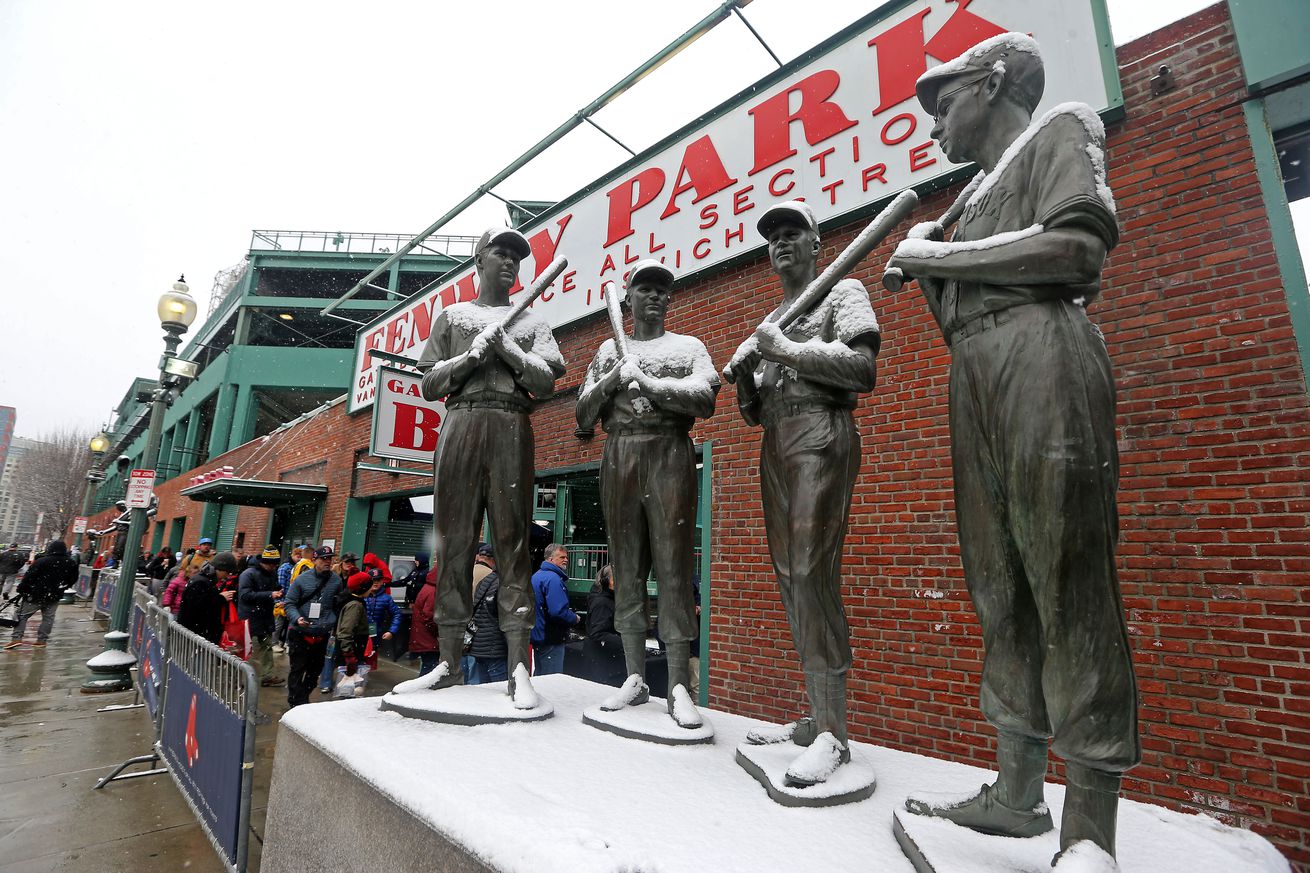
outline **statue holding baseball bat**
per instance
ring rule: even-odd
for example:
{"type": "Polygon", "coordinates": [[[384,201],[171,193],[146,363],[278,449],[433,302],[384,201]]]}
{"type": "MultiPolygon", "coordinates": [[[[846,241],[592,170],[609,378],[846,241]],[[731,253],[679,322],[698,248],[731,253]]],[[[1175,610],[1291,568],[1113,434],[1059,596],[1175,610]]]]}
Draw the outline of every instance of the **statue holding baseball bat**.
{"type": "Polygon", "coordinates": [[[659,585],[659,632],[668,652],[668,713],[679,727],[697,729],[704,723],[691,698],[690,644],[698,635],[693,583],[697,495],[696,455],[688,433],[696,421],[713,415],[719,381],[706,347],[698,338],[666,332],[665,321],[674,279],[672,271],[655,259],[639,261],[628,274],[625,299],[633,318],[633,337],[625,334],[616,288],[605,292],[614,338],[601,344],[585,376],[576,409],[578,425],[589,429],[599,418],[607,434],[600,472],[601,500],[608,536],[615,591],[615,627],[621,637],[628,677],[621,689],[601,704],[601,710],[615,711],[645,703],[650,697],[645,678],[645,648],[648,623],[647,580],[653,565],[659,585]]]}
{"type": "Polygon", "coordinates": [[[848,627],[841,599],[841,561],[853,489],[861,458],[860,438],[852,415],[859,395],[873,391],[881,331],[863,284],[845,277],[918,203],[913,191],[905,191],[820,275],[818,270],[819,234],[815,215],[804,202],[790,201],[771,206],[760,218],[756,228],[767,239],[770,262],[783,284],[782,306],[741,345],[723,375],[736,384],[740,412],[750,425],[763,424],[760,470],[765,527],[772,560],[805,679],[810,715],[783,727],[748,734],[747,743],[758,745],[791,742],[804,748],[787,768],[785,783],[801,788],[827,781],[849,757],[846,718],[846,680],[851,661],[848,627]]]}
{"type": "Polygon", "coordinates": [[[976,162],[983,170],[941,222],[921,226],[894,252],[886,282],[892,287],[908,276],[917,280],[951,350],[949,414],[959,542],[966,582],[981,624],[984,649],[980,708],[998,732],[998,779],[972,796],[947,802],[912,799],[905,804],[911,813],[942,818],[984,833],[1032,837],[1054,827],[1042,793],[1049,747],[1067,763],[1067,790],[1060,828],[1061,856],[1082,840],[1096,845],[1078,850],[1113,854],[1120,775],[1140,760],[1133,667],[1116,572],[1118,460],[1115,427],[1115,388],[1105,340],[1085,310],[1099,295],[1102,264],[1119,237],[1113,198],[1106,183],[1104,129],[1094,111],[1080,104],[1061,104],[1035,121],[1032,117],[1044,91],[1044,69],[1035,41],[1021,34],[1006,34],[984,42],[919,78],[916,96],[936,120],[932,133],[952,162],[976,162]],[[958,218],[954,236],[944,242],[945,227],[958,218]]]}
{"type": "Polygon", "coordinates": [[[517,709],[534,709],[539,701],[528,680],[529,636],[536,617],[530,578],[528,527],[531,521],[534,474],[533,439],[529,415],[535,399],[549,396],[566,367],[548,324],[527,307],[566,267],[564,259],[556,259],[511,307],[509,292],[518,279],[520,261],[531,252],[524,235],[507,227],[493,227],[481,235],[474,254],[479,280],[478,299],[448,306],[437,315],[417,365],[424,374],[421,389],[426,400],[446,397],[447,414],[434,460],[434,562],[438,575],[435,609],[441,661],[431,676],[433,689],[464,683],[460,664],[464,635],[472,609],[472,568],[484,511],[488,516],[501,579],[498,596],[499,620],[508,645],[509,692],[517,709]]]}

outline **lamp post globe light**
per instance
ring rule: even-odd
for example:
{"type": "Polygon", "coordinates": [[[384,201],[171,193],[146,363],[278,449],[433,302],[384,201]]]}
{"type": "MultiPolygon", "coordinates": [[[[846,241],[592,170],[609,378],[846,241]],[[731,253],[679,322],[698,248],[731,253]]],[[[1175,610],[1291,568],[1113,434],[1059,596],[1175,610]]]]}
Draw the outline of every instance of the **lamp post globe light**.
{"type": "MultiPolygon", "coordinates": [[[[131,511],[122,564],[110,612],[110,630],[104,635],[106,649],[86,663],[91,673],[80,689],[85,693],[124,691],[132,687],[130,669],[136,660],[127,650],[127,627],[142,538],[148,520],[145,507],[133,507],[131,511]]],[[[167,370],[168,364],[174,359],[182,336],[196,319],[198,307],[182,277],[158,299],[157,312],[164,334],[165,351],[160,360],[159,384],[153,393],[146,444],[142,458],[142,469],[154,469],[158,456],[165,410],[172,402],[172,391],[181,379],[167,370]]]]}
{"type": "MultiPolygon", "coordinates": [[[[110,444],[110,439],[102,430],[89,440],[89,448],[91,455],[91,463],[85,477],[87,482],[81,514],[83,518],[89,517],[95,491],[98,483],[104,480],[104,475],[97,469],[104,454],[110,444]]],[[[60,603],[74,603],[75,597],[71,589],[65,591],[60,603]]],[[[78,532],[75,536],[75,549],[81,553],[83,543],[84,533],[78,532]]],[[[92,561],[82,558],[83,562],[88,564],[92,561]]]]}

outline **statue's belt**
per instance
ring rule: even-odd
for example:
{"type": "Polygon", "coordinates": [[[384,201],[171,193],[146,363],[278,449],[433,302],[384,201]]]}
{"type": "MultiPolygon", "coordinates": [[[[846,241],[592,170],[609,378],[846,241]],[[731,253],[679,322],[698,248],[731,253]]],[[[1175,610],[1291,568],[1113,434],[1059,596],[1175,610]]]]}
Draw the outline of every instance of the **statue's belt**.
{"type": "Polygon", "coordinates": [[[795,416],[814,413],[843,412],[849,413],[853,407],[836,401],[816,398],[793,400],[775,400],[766,404],[763,411],[762,423],[767,426],[780,419],[795,416]]]}
{"type": "Polygon", "coordinates": [[[487,409],[500,410],[525,414],[530,413],[530,404],[516,399],[505,399],[479,397],[475,398],[461,399],[447,402],[447,410],[466,409],[487,409]]]}
{"type": "Polygon", "coordinates": [[[987,312],[971,320],[956,328],[951,332],[948,344],[952,346],[962,340],[1010,322],[1014,317],[1009,308],[991,312],[987,312]]]}
{"type": "Polygon", "coordinates": [[[686,437],[690,431],[688,427],[676,424],[652,424],[648,425],[634,424],[629,425],[625,424],[606,428],[606,434],[611,435],[655,435],[679,437],[686,437]]]}

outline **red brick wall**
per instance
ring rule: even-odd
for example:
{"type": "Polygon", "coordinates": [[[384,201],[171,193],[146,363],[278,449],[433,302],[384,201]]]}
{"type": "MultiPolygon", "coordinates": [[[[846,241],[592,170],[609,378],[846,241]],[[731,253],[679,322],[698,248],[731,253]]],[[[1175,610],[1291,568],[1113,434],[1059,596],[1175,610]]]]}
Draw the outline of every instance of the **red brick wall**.
{"type": "MultiPolygon", "coordinates": [[[[1226,9],[1220,5],[1118,50],[1127,115],[1109,128],[1110,178],[1119,203],[1122,240],[1106,267],[1104,295],[1091,314],[1107,334],[1117,374],[1122,471],[1120,573],[1140,685],[1144,761],[1124,783],[1131,797],[1202,811],[1267,834],[1294,860],[1310,862],[1310,604],[1310,407],[1240,105],[1246,94],[1226,9]],[[1156,99],[1147,82],[1162,63],[1173,68],[1179,88],[1156,99]]],[[[855,274],[869,287],[884,330],[877,388],[856,413],[864,448],[845,554],[845,597],[856,653],[850,684],[851,733],[857,739],[986,766],[993,764],[993,732],[977,714],[980,637],[962,578],[956,547],[946,410],[948,352],[914,285],[891,297],[877,283],[889,242],[855,274]]],[[[717,415],[693,434],[715,444],[710,657],[712,706],[780,722],[801,712],[803,688],[763,540],[757,473],[758,433],[740,423],[732,387],[724,387],[717,415]]],[[[341,404],[279,436],[273,448],[253,442],[206,466],[232,462],[243,476],[266,478],[326,458],[330,490],[322,536],[340,538],[346,496],[373,496],[416,486],[413,477],[353,470],[368,441],[369,415],[347,417],[341,404]]],[[[720,364],[775,303],[779,292],[763,259],[680,289],[670,313],[669,329],[700,335],[720,364]]],[[[604,434],[586,442],[574,438],[573,393],[608,325],[597,318],[558,335],[570,367],[559,396],[534,415],[538,471],[598,461],[604,434]]],[[[165,518],[187,506],[189,543],[198,535],[200,506],[175,499],[183,477],[160,488],[165,518]]],[[[251,549],[263,538],[268,511],[246,509],[238,520],[251,549]]],[[[955,192],[927,196],[915,221],[942,214],[955,192]]],[[[858,227],[826,234],[824,261],[845,246],[858,227]]]]}

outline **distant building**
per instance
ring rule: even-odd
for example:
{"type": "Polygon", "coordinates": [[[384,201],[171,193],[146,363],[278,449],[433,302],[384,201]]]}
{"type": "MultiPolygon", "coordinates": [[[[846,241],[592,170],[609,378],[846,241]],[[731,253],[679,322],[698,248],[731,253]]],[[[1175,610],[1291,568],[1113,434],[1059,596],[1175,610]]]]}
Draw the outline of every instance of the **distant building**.
{"type": "MultiPolygon", "coordinates": [[[[0,540],[6,543],[17,542],[24,544],[31,543],[36,533],[37,511],[23,502],[14,487],[17,467],[25,452],[40,445],[40,441],[19,437],[11,437],[5,454],[3,471],[0,475],[0,540]]],[[[12,412],[12,408],[6,407],[2,409],[12,412]]]]}

